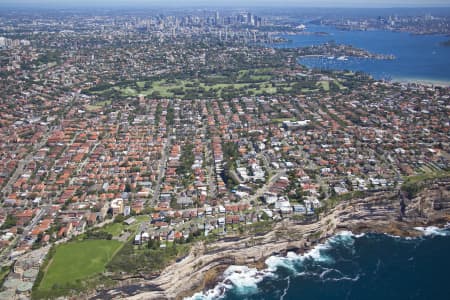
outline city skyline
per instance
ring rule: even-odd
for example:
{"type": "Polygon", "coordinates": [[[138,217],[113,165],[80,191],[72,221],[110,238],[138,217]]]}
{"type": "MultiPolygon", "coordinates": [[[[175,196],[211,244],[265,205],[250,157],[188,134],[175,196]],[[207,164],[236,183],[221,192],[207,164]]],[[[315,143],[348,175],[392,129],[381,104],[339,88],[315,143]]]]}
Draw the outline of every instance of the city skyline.
{"type": "Polygon", "coordinates": [[[450,7],[448,1],[442,0],[425,1],[419,0],[402,0],[390,1],[386,0],[376,1],[366,1],[363,5],[360,1],[350,0],[340,1],[320,0],[312,2],[301,0],[289,0],[275,1],[264,0],[260,1],[252,0],[238,1],[234,0],[228,1],[217,1],[213,2],[201,0],[185,1],[170,0],[166,1],[156,0],[129,0],[131,1],[117,0],[110,1],[104,0],[97,0],[89,1],[85,0],[75,1],[65,1],[63,2],[55,0],[6,0],[0,2],[0,6],[31,7],[41,6],[68,7],[131,7],[135,6],[154,7],[196,7],[200,6],[207,7],[281,7],[285,6],[294,7],[319,7],[372,8],[409,7],[450,7]]]}

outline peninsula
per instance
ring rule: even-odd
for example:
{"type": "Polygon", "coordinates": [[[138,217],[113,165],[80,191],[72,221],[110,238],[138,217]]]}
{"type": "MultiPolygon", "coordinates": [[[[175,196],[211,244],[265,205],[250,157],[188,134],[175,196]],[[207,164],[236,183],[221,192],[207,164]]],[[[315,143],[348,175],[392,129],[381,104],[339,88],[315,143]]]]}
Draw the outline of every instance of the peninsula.
{"type": "Polygon", "coordinates": [[[321,45],[305,47],[298,49],[298,53],[300,57],[315,56],[320,56],[333,58],[344,57],[352,57],[372,59],[389,60],[394,60],[395,56],[391,54],[388,55],[384,54],[375,54],[365,50],[354,47],[350,45],[343,45],[337,44],[333,42],[329,42],[321,45]]]}

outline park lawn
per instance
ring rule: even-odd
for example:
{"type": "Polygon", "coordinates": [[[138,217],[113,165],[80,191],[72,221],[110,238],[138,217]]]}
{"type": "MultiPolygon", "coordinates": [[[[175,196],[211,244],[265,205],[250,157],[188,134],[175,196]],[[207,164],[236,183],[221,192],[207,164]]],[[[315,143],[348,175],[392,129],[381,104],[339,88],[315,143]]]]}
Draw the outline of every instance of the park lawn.
{"type": "Polygon", "coordinates": [[[140,224],[146,221],[150,221],[150,217],[147,215],[141,215],[139,216],[135,216],[136,221],[132,224],[131,225],[127,225],[123,222],[119,223],[113,223],[109,224],[97,229],[99,231],[103,231],[109,233],[113,235],[113,237],[119,237],[124,230],[134,231],[137,230],[140,224]]]}
{"type": "Polygon", "coordinates": [[[344,90],[348,88],[344,86],[343,86],[341,82],[338,80],[334,80],[334,83],[338,86],[340,90],[344,90]]]}
{"type": "Polygon", "coordinates": [[[77,282],[81,281],[104,271],[106,266],[121,247],[123,243],[113,240],[86,240],[63,244],[59,246],[46,271],[42,281],[38,289],[42,291],[51,291],[59,288],[63,289],[68,284],[72,285],[77,282]]]}
{"type": "Polygon", "coordinates": [[[1,286],[6,278],[6,277],[9,273],[11,269],[12,268],[8,266],[4,266],[0,268],[0,286],[1,286]]]}
{"type": "Polygon", "coordinates": [[[320,81],[315,84],[318,86],[320,86],[321,85],[324,90],[325,91],[329,91],[330,89],[330,85],[328,81],[320,81]]]}
{"type": "Polygon", "coordinates": [[[405,182],[405,184],[417,184],[424,181],[442,178],[450,177],[450,171],[430,171],[432,172],[427,172],[415,175],[409,176],[404,178],[405,182]]]}
{"type": "Polygon", "coordinates": [[[429,166],[424,165],[419,168],[419,169],[421,172],[427,174],[425,173],[430,173],[434,171],[434,170],[429,167],[429,166]]]}
{"type": "Polygon", "coordinates": [[[258,88],[247,89],[253,91],[255,95],[269,94],[273,94],[276,93],[277,90],[276,87],[268,86],[270,85],[260,84],[258,88]]]}
{"type": "MultiPolygon", "coordinates": [[[[146,81],[137,81],[134,86],[118,87],[113,87],[114,90],[119,92],[125,97],[141,95],[146,96],[151,96],[154,92],[158,93],[160,97],[170,98],[176,96],[171,90],[176,88],[183,90],[187,94],[194,92],[197,93],[197,89],[202,89],[206,92],[215,91],[217,97],[221,96],[223,93],[227,93],[227,90],[231,88],[235,92],[244,94],[251,91],[254,95],[269,94],[273,94],[277,91],[276,87],[282,87],[286,90],[290,90],[290,84],[278,84],[274,88],[269,81],[273,76],[266,73],[271,69],[255,69],[253,70],[241,70],[238,74],[238,82],[233,83],[225,82],[220,82],[220,78],[227,81],[227,77],[222,75],[214,75],[210,77],[218,80],[219,82],[211,84],[208,84],[198,79],[190,80],[177,80],[177,79],[169,81],[165,79],[152,82],[150,87],[145,88],[146,81]],[[239,81],[239,78],[244,79],[243,76],[249,76],[248,81],[239,81]],[[140,90],[138,91],[135,87],[136,87],[140,90]],[[241,89],[241,91],[235,91],[241,89]]],[[[97,105],[88,108],[92,110],[98,109],[97,105]]],[[[202,93],[198,92],[200,97],[202,93]]]]}
{"type": "MultiPolygon", "coordinates": [[[[196,89],[196,87],[192,88],[190,87],[186,87],[186,84],[193,82],[191,81],[186,81],[182,80],[175,83],[166,83],[163,81],[155,82],[152,84],[152,88],[148,90],[143,92],[144,95],[150,95],[154,92],[159,92],[161,96],[166,97],[172,97],[175,95],[168,90],[175,88],[184,88],[185,92],[196,89]]],[[[249,85],[252,83],[236,83],[232,84],[228,83],[219,83],[210,85],[206,85],[206,84],[202,82],[198,82],[198,88],[203,88],[207,92],[211,90],[217,90],[217,94],[221,94],[223,90],[230,87],[234,89],[238,89],[242,88],[250,90],[249,85]]],[[[263,90],[261,92],[267,92],[272,93],[276,91],[276,89],[271,87],[263,90]]],[[[263,83],[262,83],[259,84],[260,88],[263,83]]],[[[258,91],[261,91],[259,88],[258,91]]]]}
{"type": "Polygon", "coordinates": [[[125,228],[125,225],[121,223],[111,223],[113,224],[109,224],[101,228],[100,231],[103,231],[111,234],[115,237],[121,236],[120,235],[125,228]]]}
{"type": "Polygon", "coordinates": [[[250,71],[245,69],[243,70],[238,71],[238,75],[237,78],[240,79],[243,77],[247,76],[249,72],[250,71]]]}
{"type": "Polygon", "coordinates": [[[99,111],[103,108],[103,106],[93,105],[85,105],[85,108],[88,112],[99,111]]]}
{"type": "Polygon", "coordinates": [[[257,68],[255,69],[245,69],[238,71],[238,75],[237,78],[240,79],[241,79],[246,76],[254,74],[255,75],[267,75],[271,77],[273,76],[271,74],[273,73],[274,69],[270,68],[257,68]]]}
{"type": "Polygon", "coordinates": [[[296,121],[296,118],[294,117],[290,118],[275,118],[271,120],[274,123],[282,123],[286,121],[290,121],[292,122],[296,121]]]}
{"type": "Polygon", "coordinates": [[[218,83],[210,85],[207,85],[202,82],[200,82],[199,85],[199,87],[203,88],[207,91],[208,91],[212,89],[216,89],[220,90],[225,89],[230,87],[234,89],[244,88],[248,87],[251,83],[218,83]]]}
{"type": "Polygon", "coordinates": [[[138,93],[135,89],[130,87],[126,87],[126,88],[121,90],[121,93],[125,95],[126,96],[136,96],[138,93]]]}
{"type": "Polygon", "coordinates": [[[273,76],[267,75],[251,75],[250,78],[252,81],[269,81],[272,77],[273,76]]]}
{"type": "Polygon", "coordinates": [[[216,74],[218,75],[208,75],[207,78],[209,79],[216,80],[220,81],[220,80],[224,81],[228,80],[228,76],[220,75],[216,74]]]}
{"type": "Polygon", "coordinates": [[[128,87],[124,88],[118,87],[114,87],[113,89],[121,93],[122,95],[127,96],[135,96],[137,95],[137,91],[135,89],[128,87]]]}
{"type": "Polygon", "coordinates": [[[100,110],[106,106],[111,104],[111,100],[107,100],[103,101],[97,102],[93,104],[85,105],[85,109],[88,111],[95,111],[100,110]]]}
{"type": "Polygon", "coordinates": [[[103,101],[95,102],[95,104],[93,105],[103,107],[109,105],[111,105],[111,100],[105,100],[103,101]]]}
{"type": "Polygon", "coordinates": [[[139,215],[135,217],[135,218],[138,224],[139,223],[147,221],[151,221],[149,220],[151,219],[149,215],[139,215]]]}
{"type": "Polygon", "coordinates": [[[273,73],[275,69],[273,68],[256,68],[258,69],[253,69],[253,72],[256,74],[269,75],[273,73]]]}
{"type": "Polygon", "coordinates": [[[302,93],[307,93],[316,92],[319,90],[315,89],[303,88],[301,90],[302,93]]]}
{"type": "Polygon", "coordinates": [[[174,84],[167,84],[165,80],[159,80],[161,81],[156,81],[152,83],[151,88],[146,90],[142,92],[143,95],[148,96],[152,94],[153,92],[157,92],[163,97],[172,97],[174,96],[173,93],[169,92],[168,90],[177,86],[174,84]]]}

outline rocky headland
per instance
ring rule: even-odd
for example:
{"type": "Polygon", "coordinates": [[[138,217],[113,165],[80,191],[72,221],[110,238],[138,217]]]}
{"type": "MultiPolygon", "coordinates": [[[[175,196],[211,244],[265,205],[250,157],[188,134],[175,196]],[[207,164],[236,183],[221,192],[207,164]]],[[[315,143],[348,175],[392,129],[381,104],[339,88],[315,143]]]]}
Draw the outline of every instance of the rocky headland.
{"type": "Polygon", "coordinates": [[[108,291],[111,298],[144,299],[180,299],[192,295],[196,292],[212,288],[220,278],[224,270],[231,265],[245,265],[262,269],[266,268],[265,261],[267,257],[274,255],[282,255],[290,251],[301,253],[308,251],[314,246],[340,231],[347,230],[356,234],[368,232],[385,233],[398,236],[415,237],[422,235],[415,227],[438,226],[444,226],[450,222],[450,178],[428,181],[422,190],[410,198],[404,192],[396,191],[386,191],[373,193],[366,197],[342,202],[329,211],[324,211],[314,222],[295,221],[288,218],[275,224],[273,228],[265,234],[232,238],[226,238],[209,244],[199,243],[195,244],[187,257],[169,266],[158,276],[152,279],[132,279],[124,280],[116,289],[108,291]],[[124,293],[126,286],[140,287],[133,292],[133,297],[124,293]]]}

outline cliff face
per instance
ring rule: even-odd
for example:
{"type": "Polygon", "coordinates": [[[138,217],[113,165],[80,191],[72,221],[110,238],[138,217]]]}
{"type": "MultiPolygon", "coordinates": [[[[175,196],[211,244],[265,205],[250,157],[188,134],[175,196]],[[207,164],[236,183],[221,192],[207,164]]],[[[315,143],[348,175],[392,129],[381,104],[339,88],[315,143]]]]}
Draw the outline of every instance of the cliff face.
{"type": "Polygon", "coordinates": [[[222,272],[230,265],[247,265],[264,268],[264,259],[274,254],[281,254],[287,251],[294,251],[301,252],[309,249],[314,243],[319,242],[341,230],[349,230],[355,233],[366,232],[381,232],[395,235],[408,236],[417,236],[422,234],[413,228],[419,226],[444,225],[450,222],[450,179],[442,179],[428,184],[425,189],[411,200],[399,192],[388,192],[376,193],[368,197],[344,202],[335,207],[332,211],[323,214],[317,222],[309,224],[297,224],[293,221],[285,220],[279,223],[268,233],[262,236],[256,236],[243,238],[236,241],[219,241],[208,245],[198,244],[193,247],[190,253],[185,259],[166,268],[158,278],[148,281],[142,284],[150,284],[158,288],[158,291],[146,292],[127,299],[179,299],[185,296],[189,296],[197,291],[212,287],[222,272]]]}

